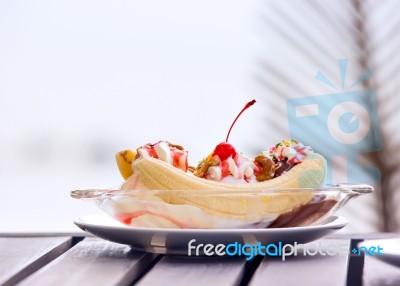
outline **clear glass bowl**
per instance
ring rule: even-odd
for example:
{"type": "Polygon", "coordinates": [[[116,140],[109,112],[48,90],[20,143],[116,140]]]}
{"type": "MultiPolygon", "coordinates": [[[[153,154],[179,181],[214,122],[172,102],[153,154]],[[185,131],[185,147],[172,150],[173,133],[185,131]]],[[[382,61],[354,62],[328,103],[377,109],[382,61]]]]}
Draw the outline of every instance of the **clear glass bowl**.
{"type": "Polygon", "coordinates": [[[222,191],[200,190],[111,190],[97,189],[72,191],[70,195],[74,198],[94,201],[101,209],[119,221],[127,225],[135,227],[160,228],[186,228],[193,229],[204,228],[208,229],[229,228],[272,228],[306,226],[319,223],[331,215],[351,199],[373,191],[373,187],[368,185],[352,184],[338,184],[323,188],[313,189],[309,188],[287,189],[276,189],[260,191],[222,191]]]}

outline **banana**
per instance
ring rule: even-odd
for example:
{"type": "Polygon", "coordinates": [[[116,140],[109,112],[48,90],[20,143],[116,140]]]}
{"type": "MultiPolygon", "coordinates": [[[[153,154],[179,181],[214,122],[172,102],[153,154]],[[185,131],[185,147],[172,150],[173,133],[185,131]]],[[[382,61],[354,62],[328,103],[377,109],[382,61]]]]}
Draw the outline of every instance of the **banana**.
{"type": "Polygon", "coordinates": [[[135,161],[134,168],[140,175],[140,181],[150,189],[155,190],[227,190],[250,191],[259,191],[271,189],[301,188],[303,187],[314,188],[321,187],[324,183],[327,170],[326,161],[323,156],[314,153],[308,155],[302,163],[296,165],[286,173],[276,178],[262,182],[243,184],[231,184],[212,181],[197,177],[191,174],[178,169],[160,160],[154,158],[148,157],[135,161]]]}
{"type": "Polygon", "coordinates": [[[126,180],[133,174],[132,163],[136,155],[136,153],[132,150],[128,149],[118,152],[116,155],[116,159],[119,170],[123,178],[126,180]]]}
{"type": "Polygon", "coordinates": [[[327,170],[326,161],[323,156],[316,153],[310,153],[302,163],[298,164],[284,174],[276,178],[262,182],[243,184],[230,184],[212,181],[197,177],[190,173],[185,172],[160,160],[149,157],[138,159],[133,164],[135,172],[122,186],[121,190],[138,189],[161,190],[170,190],[166,192],[160,192],[159,195],[166,203],[180,205],[184,204],[197,207],[210,214],[225,218],[231,218],[242,221],[259,221],[267,218],[274,219],[280,214],[287,212],[310,201],[313,195],[309,191],[291,190],[285,190],[293,188],[320,188],[324,183],[327,170]],[[285,191],[275,192],[270,189],[280,189],[285,191]],[[230,191],[225,194],[217,191],[230,191]]]}

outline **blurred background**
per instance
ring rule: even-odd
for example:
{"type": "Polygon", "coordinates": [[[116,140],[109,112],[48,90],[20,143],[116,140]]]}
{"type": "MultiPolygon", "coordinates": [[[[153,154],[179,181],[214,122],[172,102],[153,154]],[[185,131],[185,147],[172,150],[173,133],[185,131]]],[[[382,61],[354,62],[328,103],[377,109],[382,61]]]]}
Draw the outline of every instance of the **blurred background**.
{"type": "MultiPolygon", "coordinates": [[[[70,198],[69,191],[76,189],[118,186],[122,181],[113,156],[117,151],[164,139],[189,149],[190,162],[193,166],[224,139],[232,121],[246,102],[254,98],[258,101],[237,123],[231,134],[230,141],[239,150],[251,156],[293,134],[287,107],[288,100],[337,92],[314,77],[320,71],[336,85],[341,86],[338,59],[347,59],[347,87],[361,76],[365,70],[372,70],[373,76],[360,83],[358,89],[373,90],[378,101],[369,106],[377,112],[380,124],[370,126],[381,142],[379,150],[355,151],[356,159],[378,170],[381,176],[377,181],[370,179],[377,192],[350,203],[341,213],[352,221],[344,232],[400,231],[400,196],[397,191],[400,135],[396,134],[399,121],[396,112],[400,103],[396,92],[400,82],[400,59],[396,56],[400,43],[397,31],[400,27],[399,2],[394,0],[376,1],[348,0],[328,1],[167,1],[13,1],[0,1],[0,180],[2,191],[0,232],[45,231],[69,232],[77,230],[72,221],[81,215],[100,212],[93,205],[70,198]]],[[[334,181],[350,181],[344,160],[336,160],[332,166],[336,170],[334,181]]],[[[314,133],[312,146],[321,153],[328,152],[326,139],[314,133]]]]}

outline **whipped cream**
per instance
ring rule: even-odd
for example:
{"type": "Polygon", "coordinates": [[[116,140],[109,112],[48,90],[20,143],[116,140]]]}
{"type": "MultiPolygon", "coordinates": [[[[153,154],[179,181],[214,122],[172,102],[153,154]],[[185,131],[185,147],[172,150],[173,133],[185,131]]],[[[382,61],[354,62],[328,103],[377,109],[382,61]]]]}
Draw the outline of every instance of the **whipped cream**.
{"type": "Polygon", "coordinates": [[[219,182],[232,183],[254,183],[272,179],[277,177],[288,171],[294,166],[304,161],[308,154],[313,152],[312,148],[304,145],[296,140],[284,140],[265,151],[263,151],[253,160],[239,152],[236,152],[233,146],[225,142],[218,145],[212,153],[200,162],[193,174],[199,177],[219,182]]]}
{"type": "Polygon", "coordinates": [[[284,161],[286,160],[288,164],[294,165],[303,162],[306,157],[309,153],[313,153],[313,148],[304,145],[296,140],[292,139],[293,140],[284,140],[272,147],[267,151],[261,153],[272,158],[277,161],[284,161]]]}
{"type": "Polygon", "coordinates": [[[205,178],[211,180],[215,181],[219,181],[229,183],[246,183],[250,181],[253,181],[255,164],[252,160],[241,153],[237,152],[234,158],[228,157],[226,160],[220,161],[218,165],[208,167],[208,168],[205,174],[205,178]]]}
{"type": "MultiPolygon", "coordinates": [[[[166,141],[160,141],[154,144],[147,144],[138,148],[137,149],[137,157],[134,159],[137,160],[143,158],[150,157],[158,159],[166,163],[183,170],[183,171],[187,171],[188,165],[188,152],[178,145],[174,145],[166,141]]],[[[134,161],[132,164],[136,163],[134,161]]]]}
{"type": "Polygon", "coordinates": [[[169,164],[171,164],[172,160],[172,153],[169,146],[165,143],[167,142],[159,142],[159,143],[154,145],[154,148],[159,159],[169,164]]]}

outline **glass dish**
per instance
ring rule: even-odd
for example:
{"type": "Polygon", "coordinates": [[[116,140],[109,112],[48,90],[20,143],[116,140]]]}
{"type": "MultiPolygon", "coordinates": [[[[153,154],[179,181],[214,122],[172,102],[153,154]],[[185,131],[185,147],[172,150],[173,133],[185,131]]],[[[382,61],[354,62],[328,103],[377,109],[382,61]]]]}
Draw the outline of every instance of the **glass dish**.
{"type": "Polygon", "coordinates": [[[133,227],[156,228],[214,229],[231,228],[274,228],[307,226],[317,224],[330,216],[351,199],[373,191],[373,187],[368,185],[352,184],[338,184],[323,188],[274,189],[261,191],[222,191],[200,190],[126,190],[128,191],[97,189],[71,191],[72,198],[89,200],[95,202],[98,207],[122,223],[133,227]]]}

